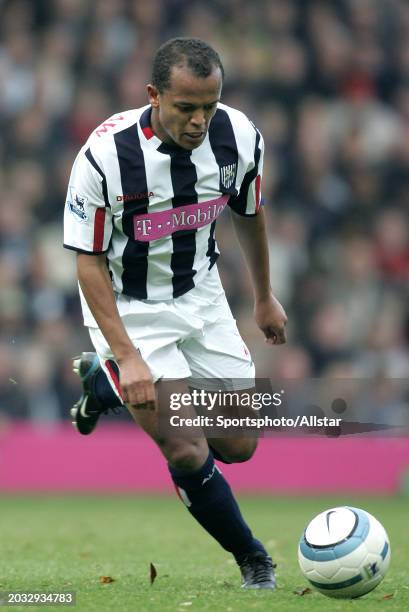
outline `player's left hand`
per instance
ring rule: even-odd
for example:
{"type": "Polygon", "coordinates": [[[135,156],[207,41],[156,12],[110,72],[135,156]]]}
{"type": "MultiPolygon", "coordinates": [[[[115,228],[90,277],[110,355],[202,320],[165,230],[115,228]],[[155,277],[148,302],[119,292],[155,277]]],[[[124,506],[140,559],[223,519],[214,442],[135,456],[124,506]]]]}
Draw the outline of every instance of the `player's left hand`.
{"type": "Polygon", "coordinates": [[[284,308],[276,298],[271,294],[268,298],[256,301],[254,309],[254,315],[257,324],[264,334],[266,343],[273,345],[284,344],[286,341],[286,335],[285,326],[287,322],[287,317],[284,308]]]}

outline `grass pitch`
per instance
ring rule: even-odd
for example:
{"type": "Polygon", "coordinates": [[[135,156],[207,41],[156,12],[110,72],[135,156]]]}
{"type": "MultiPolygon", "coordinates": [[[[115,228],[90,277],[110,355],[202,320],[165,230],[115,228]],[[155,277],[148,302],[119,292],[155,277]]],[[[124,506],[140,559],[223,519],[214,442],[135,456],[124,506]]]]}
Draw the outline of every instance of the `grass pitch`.
{"type": "MultiPolygon", "coordinates": [[[[241,590],[238,569],[228,554],[203,532],[176,497],[144,497],[23,496],[1,498],[0,591],[48,591],[75,590],[78,604],[65,610],[125,612],[206,610],[231,612],[274,609],[279,611],[362,610],[409,610],[409,500],[370,498],[312,498],[242,497],[240,501],[242,510],[254,532],[264,543],[277,564],[278,589],[274,592],[241,590]],[[296,594],[308,585],[299,570],[296,555],[298,540],[304,526],[316,513],[334,505],[346,503],[366,509],[383,523],[391,538],[392,562],[388,575],[373,592],[358,600],[332,600],[316,592],[296,594]],[[150,584],[150,563],[154,564],[158,574],[154,583],[150,584]]],[[[50,610],[50,606],[36,606],[36,610],[50,610]]],[[[27,610],[27,607],[13,606],[13,610],[27,610]]]]}

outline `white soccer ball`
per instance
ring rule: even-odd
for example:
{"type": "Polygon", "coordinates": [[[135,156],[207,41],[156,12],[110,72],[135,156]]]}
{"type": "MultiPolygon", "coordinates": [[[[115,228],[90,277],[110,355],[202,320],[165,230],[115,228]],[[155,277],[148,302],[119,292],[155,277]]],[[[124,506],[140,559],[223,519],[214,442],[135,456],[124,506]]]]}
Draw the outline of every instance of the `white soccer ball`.
{"type": "Polygon", "coordinates": [[[326,596],[337,598],[356,598],[368,593],[378,585],[384,577],[389,567],[391,553],[389,539],[383,527],[378,520],[364,510],[347,506],[330,508],[319,514],[308,524],[301,537],[298,550],[299,565],[304,575],[315,588],[326,596]]]}

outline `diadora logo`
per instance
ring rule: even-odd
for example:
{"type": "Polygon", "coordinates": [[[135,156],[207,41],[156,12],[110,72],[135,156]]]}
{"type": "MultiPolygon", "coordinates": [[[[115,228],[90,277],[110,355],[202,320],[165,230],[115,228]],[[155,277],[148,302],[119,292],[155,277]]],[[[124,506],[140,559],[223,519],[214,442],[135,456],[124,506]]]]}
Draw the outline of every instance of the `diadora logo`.
{"type": "Polygon", "coordinates": [[[88,218],[85,208],[88,198],[77,193],[74,187],[69,187],[70,195],[70,199],[67,203],[70,211],[78,221],[85,222],[88,218]]]}
{"type": "Polygon", "coordinates": [[[154,196],[154,194],[151,190],[150,192],[145,192],[128,194],[118,195],[117,194],[116,199],[118,202],[127,201],[142,200],[140,199],[150,198],[154,196]]]}
{"type": "Polygon", "coordinates": [[[231,187],[235,181],[237,170],[237,164],[235,163],[220,167],[220,181],[222,186],[227,189],[231,187]]]}
{"type": "Polygon", "coordinates": [[[201,484],[203,485],[210,480],[211,480],[215,473],[217,472],[220,474],[222,473],[220,469],[215,465],[214,466],[210,474],[203,479],[201,484]]]}

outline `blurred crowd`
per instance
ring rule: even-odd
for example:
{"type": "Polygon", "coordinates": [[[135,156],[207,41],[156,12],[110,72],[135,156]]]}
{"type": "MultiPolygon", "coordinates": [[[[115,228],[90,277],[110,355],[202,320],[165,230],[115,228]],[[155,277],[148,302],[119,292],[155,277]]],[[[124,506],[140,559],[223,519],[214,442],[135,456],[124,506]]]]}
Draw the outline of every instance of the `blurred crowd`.
{"type": "Polygon", "coordinates": [[[405,0],[207,0],[0,0],[0,372],[0,412],[48,423],[59,421],[79,394],[79,383],[71,372],[71,357],[92,347],[83,327],[75,277],[75,254],[62,248],[62,218],[69,174],[74,157],[92,130],[110,114],[147,104],[145,86],[150,80],[151,59],[157,47],[171,36],[197,36],[211,43],[220,53],[227,73],[222,101],[244,111],[263,133],[266,145],[263,190],[268,221],[273,290],[288,310],[288,346],[267,348],[252,318],[251,292],[227,214],[218,224],[218,239],[222,254],[219,266],[231,306],[261,375],[276,378],[406,378],[409,373],[409,3],[405,0]]]}

